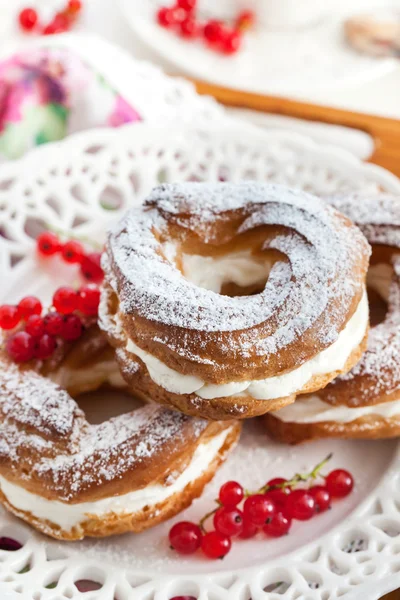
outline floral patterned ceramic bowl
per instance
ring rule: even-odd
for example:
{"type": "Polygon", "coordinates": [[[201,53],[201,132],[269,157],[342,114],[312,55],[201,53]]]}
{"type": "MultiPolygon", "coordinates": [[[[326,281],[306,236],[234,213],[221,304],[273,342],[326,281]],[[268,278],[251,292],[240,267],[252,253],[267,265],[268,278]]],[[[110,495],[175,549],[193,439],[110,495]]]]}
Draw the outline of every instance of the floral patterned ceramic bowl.
{"type": "Polygon", "coordinates": [[[135,60],[123,51],[94,36],[82,34],[67,34],[46,39],[41,37],[34,42],[11,52],[0,61],[0,159],[15,159],[37,145],[60,140],[71,133],[96,127],[114,127],[144,120],[170,120],[187,116],[190,122],[194,115],[208,119],[214,115],[219,117],[222,112],[212,100],[198,98],[190,85],[182,81],[173,81],[153,66],[135,60]]]}
{"type": "Polygon", "coordinates": [[[0,63],[0,154],[8,158],[16,158],[35,146],[43,143],[60,140],[69,134],[80,130],[98,126],[110,126],[114,127],[142,119],[136,109],[124,98],[98,73],[69,48],[37,48],[33,51],[25,50],[0,63]]]}

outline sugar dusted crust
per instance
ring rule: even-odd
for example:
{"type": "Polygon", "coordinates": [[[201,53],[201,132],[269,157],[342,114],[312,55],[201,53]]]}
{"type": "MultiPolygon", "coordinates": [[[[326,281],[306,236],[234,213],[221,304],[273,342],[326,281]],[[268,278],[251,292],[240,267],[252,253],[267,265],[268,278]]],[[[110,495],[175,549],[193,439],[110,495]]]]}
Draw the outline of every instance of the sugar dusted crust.
{"type": "Polygon", "coordinates": [[[146,507],[138,512],[119,515],[111,513],[100,518],[95,515],[90,516],[76,527],[70,530],[64,530],[50,521],[37,518],[31,513],[15,508],[0,491],[0,500],[10,512],[21,518],[43,533],[54,538],[69,541],[81,540],[85,537],[104,537],[131,532],[138,533],[155,526],[174,516],[189,506],[196,498],[200,496],[206,484],[212,479],[219,467],[225,460],[227,456],[237,443],[240,435],[240,427],[237,422],[231,428],[222,447],[208,468],[195,480],[190,482],[181,492],[173,494],[161,503],[146,507]]]}
{"type": "Polygon", "coordinates": [[[333,405],[347,405],[354,408],[379,404],[396,400],[400,391],[400,202],[399,198],[387,195],[367,197],[356,195],[330,198],[329,201],[351,218],[361,229],[371,244],[373,250],[371,264],[387,264],[392,266],[393,273],[389,289],[388,310],[384,321],[371,329],[366,352],[356,366],[346,374],[336,379],[318,394],[322,400],[333,405]]]}
{"type": "MultiPolygon", "coordinates": [[[[360,361],[347,373],[337,378],[326,387],[318,392],[318,399],[333,407],[348,407],[350,417],[352,409],[378,406],[400,401],[400,198],[387,195],[367,197],[359,195],[333,197],[328,199],[336,207],[350,217],[361,229],[372,246],[372,265],[390,265],[393,270],[389,288],[388,310],[384,321],[372,328],[369,335],[367,348],[360,361]]],[[[385,417],[374,413],[342,423],[336,421],[307,423],[299,422],[281,421],[278,415],[265,415],[265,422],[268,432],[275,438],[288,443],[296,443],[328,437],[380,439],[394,437],[400,434],[400,415],[385,417]]],[[[301,403],[305,396],[300,396],[296,401],[301,403]]]]}
{"type": "Polygon", "coordinates": [[[77,343],[70,354],[55,365],[46,369],[46,376],[42,375],[35,364],[20,368],[3,355],[0,362],[0,475],[10,483],[46,500],[62,502],[68,505],[97,501],[134,492],[155,484],[167,487],[170,474],[176,477],[185,471],[198,447],[211,441],[223,432],[227,432],[226,441],[211,464],[205,466],[204,473],[180,493],[162,503],[157,514],[154,507],[130,516],[118,515],[91,518],[75,531],[68,532],[13,507],[3,494],[1,499],[8,508],[47,534],[64,539],[79,539],[85,535],[107,535],[128,530],[137,531],[153,525],[188,505],[215,471],[239,436],[240,426],[235,423],[220,423],[191,418],[152,403],[147,404],[127,414],[120,415],[97,425],[91,425],[68,391],[52,381],[67,364],[71,368],[70,381],[75,393],[97,388],[105,382],[105,370],[99,368],[99,378],[93,376],[95,366],[114,354],[104,341],[97,343],[95,339],[104,337],[95,326],[90,340],[84,339],[77,343]],[[76,384],[78,370],[88,378],[80,378],[81,391],[76,384]]]}
{"type": "Polygon", "coordinates": [[[348,41],[356,50],[374,56],[398,56],[400,49],[400,21],[398,13],[396,14],[388,15],[385,9],[383,11],[368,15],[357,15],[346,20],[344,27],[345,34],[348,41]]]}
{"type": "MultiPolygon", "coordinates": [[[[314,196],[273,185],[254,183],[235,184],[188,184],[165,185],[156,188],[142,206],[131,210],[109,236],[103,261],[106,276],[105,295],[100,323],[114,345],[121,345],[121,338],[130,340],[180,374],[195,376],[211,384],[259,380],[289,372],[305,363],[333,344],[356,311],[362,297],[369,255],[369,247],[361,233],[349,220],[314,196]],[[180,269],[181,253],[209,256],[220,256],[243,248],[269,257],[273,263],[267,283],[261,292],[252,296],[229,297],[198,287],[184,277],[180,269]],[[110,323],[108,311],[119,320],[118,332],[110,323]],[[178,250],[172,259],[166,249],[172,241],[178,250]]],[[[240,418],[245,408],[248,417],[293,401],[279,398],[251,407],[247,400],[227,399],[225,408],[220,410],[221,402],[197,402],[197,413],[194,404],[170,396],[169,404],[190,413],[217,419],[223,414],[240,418]],[[235,412],[234,405],[243,404],[235,412]]],[[[320,385],[325,385],[333,378],[327,373],[320,385]]]]}
{"type": "Polygon", "coordinates": [[[396,437],[400,435],[400,416],[388,418],[384,418],[377,415],[369,415],[347,423],[332,422],[302,423],[284,422],[274,415],[268,414],[263,417],[269,435],[275,440],[289,444],[298,444],[328,438],[357,439],[382,439],[396,437]]]}

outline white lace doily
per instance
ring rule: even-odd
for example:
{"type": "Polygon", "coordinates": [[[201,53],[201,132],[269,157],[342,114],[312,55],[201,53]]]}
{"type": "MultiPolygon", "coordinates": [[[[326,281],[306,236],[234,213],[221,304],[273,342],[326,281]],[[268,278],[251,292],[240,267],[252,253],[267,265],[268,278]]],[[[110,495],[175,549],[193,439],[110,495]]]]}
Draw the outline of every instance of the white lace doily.
{"type": "MultiPolygon", "coordinates": [[[[171,521],[145,533],[69,544],[51,541],[0,509],[0,536],[11,537],[24,545],[17,551],[0,550],[0,587],[17,592],[19,598],[33,600],[169,600],[175,596],[188,595],[200,600],[319,600],[373,600],[400,584],[400,456],[397,441],[322,441],[294,449],[268,441],[258,421],[246,424],[241,444],[204,493],[183,516],[195,520],[208,509],[220,483],[234,477],[251,489],[275,475],[288,476],[295,472],[307,470],[331,451],[335,452],[332,466],[344,466],[352,471],[357,482],[354,493],[323,514],[306,523],[295,523],[289,536],[275,540],[257,539],[237,542],[225,561],[208,561],[199,556],[183,559],[168,549],[167,534],[171,521]],[[94,591],[80,592],[83,579],[95,582],[94,591]]],[[[279,182],[325,194],[348,190],[400,192],[400,180],[380,168],[364,164],[343,151],[321,147],[301,137],[277,132],[267,134],[249,126],[231,124],[217,129],[170,127],[163,129],[137,124],[116,130],[95,130],[35,150],[19,161],[7,163],[0,171],[0,253],[1,301],[12,301],[28,293],[38,293],[45,301],[57,285],[74,280],[73,269],[55,262],[39,267],[34,250],[34,236],[46,223],[100,240],[106,229],[128,206],[139,202],[158,181],[195,180],[237,180],[249,178],[279,182]]]]}
{"type": "MultiPolygon", "coordinates": [[[[142,0],[136,3],[129,0],[119,0],[121,8],[129,24],[137,37],[150,48],[172,64],[177,69],[193,78],[232,88],[265,94],[275,93],[308,94],[315,89],[336,88],[340,85],[354,85],[381,76],[397,67],[396,59],[377,59],[355,52],[344,42],[343,23],[346,14],[350,11],[360,9],[360,1],[354,9],[346,0],[338,1],[335,10],[330,10],[329,16],[306,28],[295,31],[272,31],[259,26],[247,34],[243,48],[237,55],[227,57],[207,49],[201,41],[187,41],[159,26],[155,18],[157,8],[166,3],[162,0],[142,0]]],[[[234,15],[235,2],[225,2],[221,5],[218,0],[211,15],[228,19],[234,15]]],[[[379,5],[393,6],[393,0],[380,0],[379,5]]],[[[364,0],[363,11],[376,0],[364,0]]]]}

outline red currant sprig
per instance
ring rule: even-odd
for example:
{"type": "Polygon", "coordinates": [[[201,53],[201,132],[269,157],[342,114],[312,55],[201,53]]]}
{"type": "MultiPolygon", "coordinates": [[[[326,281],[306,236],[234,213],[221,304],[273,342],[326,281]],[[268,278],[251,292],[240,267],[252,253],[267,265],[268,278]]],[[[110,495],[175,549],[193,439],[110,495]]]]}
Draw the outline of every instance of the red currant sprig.
{"type": "Polygon", "coordinates": [[[76,21],[82,9],[82,4],[81,0],[69,0],[62,11],[57,12],[49,23],[45,24],[40,24],[37,11],[31,7],[27,7],[21,10],[18,16],[18,20],[20,28],[27,33],[36,30],[44,35],[49,35],[68,31],[76,21]]]}
{"type": "Polygon", "coordinates": [[[156,18],[159,25],[167,29],[173,30],[181,36],[185,38],[192,39],[201,37],[208,47],[216,51],[227,55],[236,53],[240,48],[242,43],[243,33],[254,25],[255,20],[255,16],[253,12],[249,10],[239,12],[232,26],[219,20],[211,19],[205,22],[199,21],[196,14],[197,4],[197,0],[176,0],[175,4],[169,7],[163,6],[157,11],[156,18]]]}
{"type": "Polygon", "coordinates": [[[100,289],[94,284],[83,285],[78,291],[70,287],[61,287],[54,293],[52,309],[44,316],[41,302],[35,297],[29,296],[22,299],[17,306],[9,305],[0,305],[0,328],[8,332],[17,329],[8,336],[5,343],[6,352],[15,363],[23,363],[34,359],[45,360],[51,357],[61,342],[72,342],[80,338],[85,328],[84,321],[97,316],[100,299],[100,289]]]}
{"type": "Polygon", "coordinates": [[[293,520],[307,520],[330,508],[331,498],[343,498],[352,491],[354,484],[352,475],[347,471],[340,469],[334,470],[325,477],[321,476],[321,471],[333,455],[329,455],[310,472],[306,474],[296,474],[292,479],[274,478],[256,492],[247,492],[238,482],[229,481],[220,488],[217,506],[203,517],[198,525],[187,521],[176,523],[170,530],[169,537],[171,548],[182,554],[193,554],[200,548],[206,556],[213,559],[224,558],[231,548],[233,538],[247,539],[255,536],[260,530],[269,537],[280,537],[289,533],[293,520]],[[314,481],[318,478],[324,480],[326,485],[312,485],[307,488],[297,486],[314,481]],[[204,523],[213,516],[214,530],[207,532],[204,523]],[[242,509],[238,506],[243,502],[242,509]]]}
{"type": "Polygon", "coordinates": [[[103,279],[104,275],[101,266],[101,253],[96,251],[87,252],[83,244],[77,240],[71,239],[63,243],[55,233],[47,231],[38,236],[36,241],[38,254],[44,258],[50,257],[59,254],[64,262],[71,264],[76,264],[80,266],[80,270],[82,277],[88,281],[95,283],[100,283],[103,279]]]}

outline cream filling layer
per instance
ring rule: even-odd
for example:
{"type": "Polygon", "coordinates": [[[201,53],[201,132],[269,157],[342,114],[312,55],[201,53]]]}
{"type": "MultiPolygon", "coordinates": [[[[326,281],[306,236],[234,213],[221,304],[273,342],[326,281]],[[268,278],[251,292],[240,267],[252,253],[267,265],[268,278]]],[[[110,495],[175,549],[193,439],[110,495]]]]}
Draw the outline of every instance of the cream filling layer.
{"type": "Polygon", "coordinates": [[[91,502],[86,502],[75,504],[70,504],[58,501],[49,500],[32,493],[0,476],[0,487],[8,502],[18,510],[30,513],[39,520],[47,520],[61,527],[62,531],[69,531],[83,523],[92,516],[99,518],[115,515],[120,516],[137,513],[144,508],[155,506],[173,495],[183,490],[187,485],[200,477],[207,470],[222,448],[231,428],[228,428],[206,443],[199,445],[195,452],[189,465],[175,480],[171,485],[165,486],[157,484],[119,496],[114,496],[91,502]]]}
{"type": "Polygon", "coordinates": [[[197,286],[212,291],[216,293],[220,293],[222,288],[225,283],[234,283],[239,286],[244,288],[251,285],[263,282],[267,279],[271,269],[271,263],[268,259],[267,255],[264,257],[256,257],[248,251],[241,251],[218,257],[209,257],[198,255],[182,254],[182,264],[183,274],[186,278],[197,286]]]}
{"type": "Polygon", "coordinates": [[[352,352],[356,349],[363,339],[367,330],[369,318],[368,300],[365,292],[353,316],[340,333],[336,342],[296,369],[282,375],[260,380],[232,382],[225,384],[210,384],[197,377],[182,374],[170,368],[157,358],[137,346],[132,340],[128,340],[126,346],[127,351],[139,357],[145,364],[152,380],[158,385],[172,393],[181,394],[189,394],[193,393],[204,399],[235,396],[245,394],[259,400],[269,400],[290,395],[300,391],[312,377],[329,373],[342,369],[352,352]]]}
{"type": "Polygon", "coordinates": [[[119,371],[115,360],[110,360],[106,361],[102,361],[92,365],[86,369],[72,368],[68,366],[64,366],[58,369],[55,373],[50,373],[49,378],[55,383],[64,388],[68,388],[71,383],[77,388],[81,387],[83,388],[95,386],[108,383],[111,387],[120,388],[126,387],[126,384],[119,371]]]}
{"type": "Polygon", "coordinates": [[[369,415],[377,415],[385,418],[389,418],[400,414],[400,400],[371,406],[355,408],[351,408],[347,406],[333,406],[321,400],[318,395],[310,395],[299,399],[293,404],[271,413],[275,417],[284,422],[295,423],[312,423],[329,422],[348,423],[369,415]]]}

